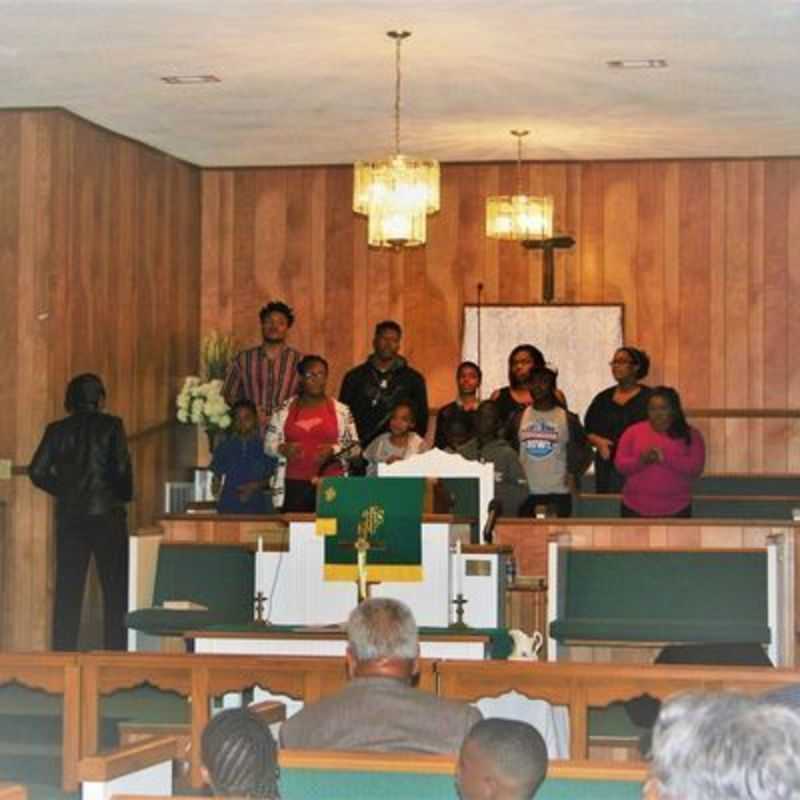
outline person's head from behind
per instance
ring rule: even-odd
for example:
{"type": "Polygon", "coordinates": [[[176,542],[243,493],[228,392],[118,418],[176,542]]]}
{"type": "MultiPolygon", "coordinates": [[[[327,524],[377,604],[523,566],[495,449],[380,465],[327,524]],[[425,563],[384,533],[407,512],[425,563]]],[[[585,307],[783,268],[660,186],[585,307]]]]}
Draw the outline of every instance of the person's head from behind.
{"type": "Polygon", "coordinates": [[[546,776],[548,759],[545,742],[537,730],[527,723],[508,719],[493,718],[480,721],[472,728],[462,744],[457,765],[456,785],[461,800],[528,800],[533,797],[546,776]]]}
{"type": "Polygon", "coordinates": [[[386,320],[377,324],[375,328],[373,342],[374,353],[381,362],[389,362],[393,360],[399,352],[402,335],[402,328],[398,323],[392,320],[386,320]]]}
{"type": "Polygon", "coordinates": [[[557,386],[557,373],[545,365],[540,367],[536,367],[531,371],[528,384],[529,390],[535,403],[545,403],[558,404],[558,397],[556,392],[557,386]]]}
{"type": "Polygon", "coordinates": [[[233,427],[236,434],[242,438],[248,438],[256,435],[258,431],[258,414],[255,404],[249,400],[240,400],[233,405],[230,412],[233,422],[233,427]]]}
{"type": "Polygon", "coordinates": [[[732,693],[684,693],[669,700],[662,708],[653,732],[650,773],[644,795],[647,800],[780,800],[800,797],[800,715],[790,709],[732,693]]]}
{"type": "Polygon", "coordinates": [[[458,365],[456,376],[456,380],[459,396],[464,397],[474,397],[479,389],[482,379],[482,372],[479,366],[473,362],[469,361],[465,361],[458,365]]]}
{"type": "Polygon", "coordinates": [[[412,611],[402,602],[389,598],[372,598],[364,601],[352,611],[347,623],[348,644],[346,657],[348,677],[382,676],[410,681],[417,672],[419,651],[417,627],[412,611]]]}
{"type": "Polygon", "coordinates": [[[202,735],[201,748],[204,779],[210,786],[215,796],[262,798],[266,800],[276,800],[279,796],[278,782],[279,772],[276,742],[267,724],[247,709],[228,709],[217,714],[207,725],[202,735]]]}
{"type": "Polygon", "coordinates": [[[646,352],[630,346],[625,346],[616,351],[610,363],[613,377],[618,384],[625,385],[632,384],[644,379],[649,372],[650,359],[646,352]]]}
{"type": "Polygon", "coordinates": [[[396,437],[401,437],[406,435],[413,430],[416,423],[414,408],[409,402],[399,402],[394,407],[391,414],[389,422],[389,428],[392,435],[396,437]]]}
{"type": "Polygon", "coordinates": [[[536,367],[541,367],[545,366],[545,360],[542,352],[532,345],[528,344],[522,344],[515,347],[511,352],[508,359],[509,377],[509,383],[511,387],[518,388],[527,385],[532,370],[536,367]]]}
{"type": "Polygon", "coordinates": [[[493,400],[487,400],[480,403],[476,413],[475,422],[475,429],[478,436],[482,441],[489,441],[495,438],[499,435],[500,425],[500,417],[497,405],[493,400]]]}
{"type": "Polygon", "coordinates": [[[321,355],[311,354],[302,358],[296,367],[300,378],[300,392],[304,397],[319,398],[324,397],[326,393],[328,372],[329,372],[328,362],[321,355]]]}
{"type": "Polygon", "coordinates": [[[64,405],[66,411],[71,414],[83,412],[99,411],[103,409],[105,403],[106,393],[102,381],[95,373],[83,373],[71,379],[66,390],[64,405]]]}
{"type": "Polygon", "coordinates": [[[294,314],[291,308],[285,303],[281,301],[273,301],[262,307],[259,314],[264,342],[268,344],[279,344],[284,341],[289,330],[294,322],[294,314]]]}
{"type": "Polygon", "coordinates": [[[647,413],[650,424],[655,431],[665,433],[672,438],[683,438],[689,445],[691,438],[691,434],[689,426],[686,420],[679,394],[674,388],[667,386],[658,386],[653,389],[648,399],[647,413]]]}

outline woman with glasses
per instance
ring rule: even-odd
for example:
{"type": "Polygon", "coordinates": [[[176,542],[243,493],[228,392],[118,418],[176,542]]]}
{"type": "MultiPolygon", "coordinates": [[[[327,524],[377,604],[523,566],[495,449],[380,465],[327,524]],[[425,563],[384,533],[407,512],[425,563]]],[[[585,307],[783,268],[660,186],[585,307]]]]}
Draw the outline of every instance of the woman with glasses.
{"type": "Polygon", "coordinates": [[[621,513],[622,517],[692,517],[691,483],[702,473],[705,462],[705,445],[701,433],[687,423],[677,391],[671,387],[661,386],[653,389],[648,397],[648,420],[631,425],[621,437],[616,450],[615,463],[619,472],[626,476],[622,500],[621,513]]]}
{"type": "Polygon", "coordinates": [[[283,512],[314,512],[316,505],[316,486],[320,477],[347,475],[349,461],[359,455],[360,451],[355,425],[349,408],[326,394],[328,363],[321,355],[307,355],[297,364],[300,380],[298,396],[291,399],[272,416],[265,438],[265,453],[279,457],[280,464],[276,479],[274,505],[283,507],[283,512]]]}
{"type": "Polygon", "coordinates": [[[624,431],[630,426],[647,418],[647,405],[650,389],[641,382],[649,373],[650,359],[645,352],[633,347],[622,347],[616,351],[610,363],[615,385],[597,394],[586,412],[585,425],[588,440],[595,449],[594,460],[596,491],[600,493],[621,493],[625,478],[614,467],[615,449],[624,431]]]}

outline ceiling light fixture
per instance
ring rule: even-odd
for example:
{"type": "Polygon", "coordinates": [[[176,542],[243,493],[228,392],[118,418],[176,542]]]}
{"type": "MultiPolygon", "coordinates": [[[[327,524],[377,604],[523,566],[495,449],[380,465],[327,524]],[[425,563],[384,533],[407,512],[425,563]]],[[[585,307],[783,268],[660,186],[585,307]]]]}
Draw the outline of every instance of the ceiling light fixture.
{"type": "Polygon", "coordinates": [[[400,106],[401,80],[400,59],[402,42],[412,34],[407,31],[389,31],[386,35],[395,42],[395,102],[394,106],[395,140],[394,154],[382,160],[355,162],[354,169],[353,211],[368,216],[368,245],[376,247],[390,247],[395,249],[423,245],[426,240],[426,223],[427,215],[438,211],[440,206],[440,172],[438,160],[420,159],[402,155],[400,151],[400,106]]]}
{"type": "Polygon", "coordinates": [[[522,139],[531,133],[527,130],[511,130],[511,135],[517,138],[517,179],[516,194],[491,196],[486,199],[486,235],[490,238],[519,241],[542,240],[552,236],[553,214],[553,198],[548,196],[531,196],[523,193],[522,178],[522,139]]]}
{"type": "Polygon", "coordinates": [[[555,266],[554,249],[569,249],[576,241],[569,235],[553,235],[553,211],[554,205],[552,196],[536,196],[524,194],[522,183],[522,140],[529,134],[529,130],[512,130],[511,134],[517,138],[517,194],[509,196],[489,196],[486,202],[486,235],[490,238],[519,241],[527,250],[543,250],[542,295],[544,303],[553,302],[555,285],[554,276],[555,266]]]}
{"type": "Polygon", "coordinates": [[[624,59],[610,60],[606,62],[607,67],[611,69],[661,69],[669,67],[666,59],[658,58],[652,59],[624,59]]]}

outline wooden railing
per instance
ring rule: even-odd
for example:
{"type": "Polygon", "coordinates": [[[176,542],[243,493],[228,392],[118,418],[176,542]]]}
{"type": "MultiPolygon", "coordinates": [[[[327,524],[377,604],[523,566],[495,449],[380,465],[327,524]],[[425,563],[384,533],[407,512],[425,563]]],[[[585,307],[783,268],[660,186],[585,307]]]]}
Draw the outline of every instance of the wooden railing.
{"type": "Polygon", "coordinates": [[[77,765],[80,752],[80,704],[81,668],[76,654],[68,653],[6,653],[0,654],[0,685],[15,681],[29,688],[43,690],[48,693],[59,694],[63,696],[62,717],[62,788],[69,793],[78,789],[77,765]]]}
{"type": "MultiPolygon", "coordinates": [[[[99,755],[98,728],[101,696],[145,683],[191,697],[191,785],[200,787],[200,737],[209,717],[210,698],[228,692],[239,692],[256,685],[312,703],[340,689],[346,680],[343,658],[314,657],[205,656],[201,655],[96,653],[80,655],[38,654],[0,654],[0,684],[15,680],[27,686],[64,694],[62,783],[68,791],[77,788],[79,754],[88,765],[81,775],[100,774],[99,761],[91,759],[99,755]]],[[[588,754],[587,709],[646,694],[662,699],[678,691],[735,689],[753,694],[800,682],[799,671],[765,668],[477,661],[423,661],[420,687],[445,697],[469,702],[514,690],[531,698],[569,707],[571,757],[583,760],[588,754]]],[[[148,745],[169,750],[168,744],[148,745]]]]}
{"type": "Polygon", "coordinates": [[[800,672],[790,669],[604,664],[584,664],[571,662],[543,663],[496,661],[441,661],[436,664],[439,695],[450,699],[472,702],[484,697],[495,697],[513,690],[530,698],[568,707],[570,723],[570,757],[585,760],[588,755],[588,711],[590,707],[604,707],[615,701],[624,701],[645,694],[662,699],[680,691],[695,690],[717,691],[733,689],[749,693],[758,693],[790,684],[800,684],[800,672]]]}

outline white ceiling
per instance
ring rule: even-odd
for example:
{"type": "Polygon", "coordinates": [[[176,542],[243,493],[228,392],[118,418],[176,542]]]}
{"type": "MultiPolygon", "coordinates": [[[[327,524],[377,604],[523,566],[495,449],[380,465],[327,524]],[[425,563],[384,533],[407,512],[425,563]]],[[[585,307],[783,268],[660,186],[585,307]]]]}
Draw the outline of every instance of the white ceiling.
{"type": "Polygon", "coordinates": [[[0,107],[62,106],[96,123],[202,166],[342,163],[391,151],[394,53],[384,31],[402,27],[414,31],[403,50],[404,94],[403,151],[450,161],[509,159],[515,156],[509,128],[528,127],[534,131],[525,147],[525,159],[588,159],[800,155],[800,0],[496,0],[415,0],[411,2],[321,0],[0,0],[0,107]],[[604,66],[609,59],[667,58],[666,70],[613,71],[604,66]],[[222,83],[181,86],[163,84],[161,75],[209,74],[220,76],[222,83]]]}

